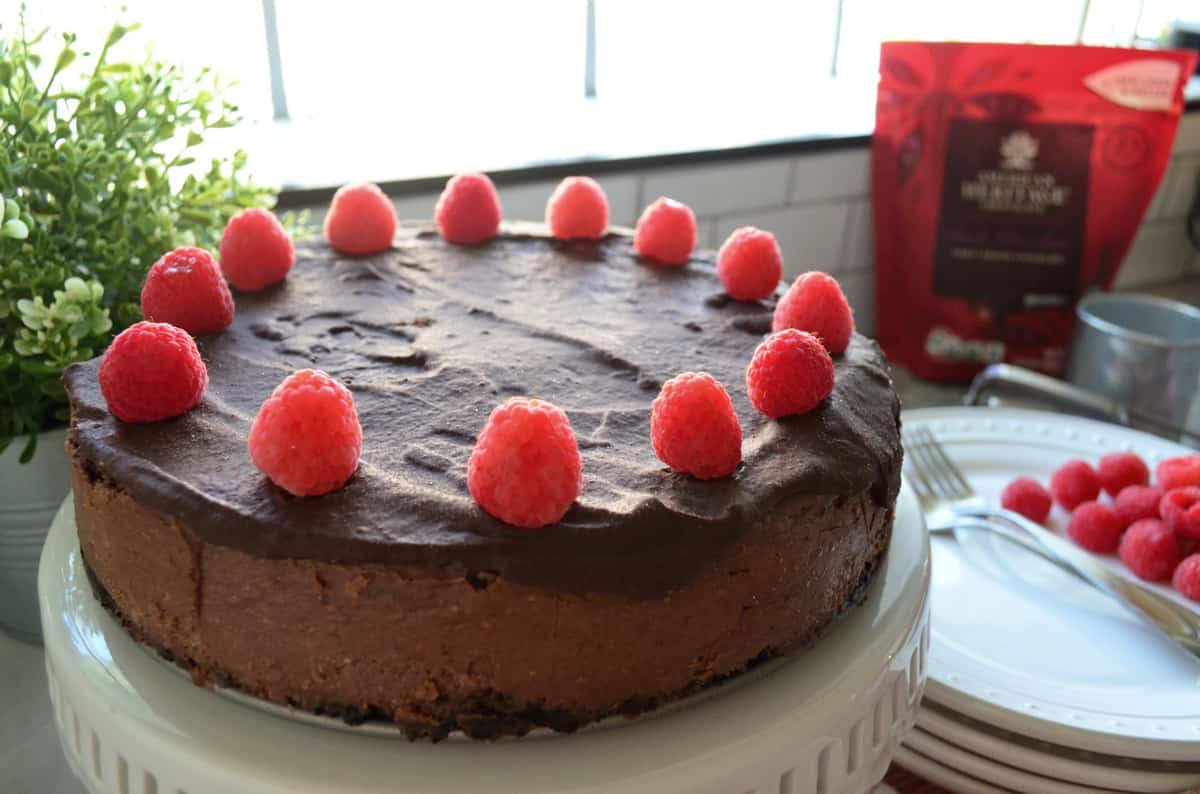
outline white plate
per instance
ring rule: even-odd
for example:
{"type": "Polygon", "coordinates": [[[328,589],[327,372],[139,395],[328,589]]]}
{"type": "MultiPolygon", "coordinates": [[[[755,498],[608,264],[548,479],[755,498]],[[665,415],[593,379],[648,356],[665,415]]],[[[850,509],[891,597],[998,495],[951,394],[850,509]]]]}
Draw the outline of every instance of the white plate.
{"type": "MultiPolygon", "coordinates": [[[[1114,756],[1101,755],[1036,741],[1017,734],[993,728],[966,717],[946,711],[926,700],[918,715],[917,725],[925,733],[982,757],[1046,777],[1075,782],[1081,785],[1120,790],[1126,792],[1174,792],[1200,786],[1200,763],[1186,764],[1180,762],[1144,761],[1114,756]]],[[[938,760],[949,763],[949,759],[934,755],[938,760]]]]}
{"type": "Polygon", "coordinates": [[[528,741],[428,743],[329,729],[251,709],[186,682],[148,656],[94,600],[80,560],[70,501],[53,523],[41,561],[39,580],[49,685],[56,723],[65,752],[94,794],[156,791],[195,794],[536,794],[743,794],[748,791],[820,791],[824,794],[856,794],[880,781],[901,738],[914,721],[924,677],[928,632],[929,549],[916,500],[907,488],[900,495],[891,545],[862,605],[849,612],[823,639],[763,676],[676,711],[613,728],[528,741]]]}
{"type": "Polygon", "coordinates": [[[904,743],[905,747],[950,769],[988,783],[1028,794],[1111,794],[1115,789],[1094,787],[1074,784],[1021,770],[966,751],[919,729],[915,729],[907,735],[904,743]]]}
{"type": "MultiPolygon", "coordinates": [[[[1200,663],[1099,593],[1037,557],[998,538],[975,533],[960,543],[945,537],[933,541],[932,626],[928,699],[982,722],[1056,744],[1104,753],[1146,759],[1192,761],[1200,759],[1200,663]]],[[[904,413],[905,428],[928,425],[982,496],[998,501],[999,492],[1014,477],[1026,474],[1047,483],[1055,468],[1077,456],[1094,461],[1107,452],[1132,449],[1152,466],[1161,459],[1194,451],[1130,429],[1069,416],[1007,408],[936,408],[904,413]]],[[[1049,524],[1060,532],[1065,524],[1066,514],[1056,507],[1049,524]]],[[[1197,606],[1164,586],[1158,590],[1193,608],[1197,606]]],[[[1128,576],[1117,559],[1100,558],[1114,570],[1128,576]]]]}

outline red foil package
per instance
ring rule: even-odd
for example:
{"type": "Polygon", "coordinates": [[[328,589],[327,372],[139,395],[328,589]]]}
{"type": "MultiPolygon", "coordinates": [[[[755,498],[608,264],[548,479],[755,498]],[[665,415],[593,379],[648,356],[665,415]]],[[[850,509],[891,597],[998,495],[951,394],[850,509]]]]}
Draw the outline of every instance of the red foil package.
{"type": "Polygon", "coordinates": [[[1110,288],[1166,167],[1182,107],[1182,90],[1196,63],[1194,53],[1074,46],[896,42],[883,44],[872,156],[878,337],[890,358],[923,378],[966,381],[989,363],[1003,362],[1060,375],[1074,324],[1074,305],[1083,292],[1110,288]]]}

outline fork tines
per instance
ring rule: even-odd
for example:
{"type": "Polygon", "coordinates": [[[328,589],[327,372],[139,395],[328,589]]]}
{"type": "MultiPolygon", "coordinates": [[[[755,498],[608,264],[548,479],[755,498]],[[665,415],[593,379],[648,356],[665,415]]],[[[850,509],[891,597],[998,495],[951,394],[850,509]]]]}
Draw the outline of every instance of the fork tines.
{"type": "Polygon", "coordinates": [[[920,496],[948,501],[970,498],[975,494],[973,489],[962,473],[949,457],[940,443],[925,424],[903,430],[902,439],[905,452],[904,467],[920,496]]]}

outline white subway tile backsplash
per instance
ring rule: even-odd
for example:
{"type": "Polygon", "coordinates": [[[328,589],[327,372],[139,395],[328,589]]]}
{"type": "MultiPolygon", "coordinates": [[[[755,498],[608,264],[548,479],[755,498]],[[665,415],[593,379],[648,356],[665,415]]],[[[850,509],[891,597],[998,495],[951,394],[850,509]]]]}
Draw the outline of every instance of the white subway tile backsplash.
{"type": "Polygon", "coordinates": [[[401,220],[420,220],[433,218],[434,210],[439,193],[408,195],[393,197],[392,201],[398,216],[401,220]]]}
{"type": "Polygon", "coordinates": [[[873,272],[862,272],[847,275],[839,276],[838,280],[854,313],[855,326],[858,332],[868,336],[874,336],[876,324],[875,317],[875,281],[873,272]]]}
{"type": "Polygon", "coordinates": [[[717,227],[717,241],[723,240],[735,229],[742,226],[754,226],[772,232],[778,240],[783,251],[785,266],[785,278],[790,279],[803,272],[814,269],[837,271],[841,258],[844,232],[850,215],[850,203],[844,201],[825,204],[814,204],[720,217],[717,227]]]}
{"type": "Polygon", "coordinates": [[[710,216],[785,204],[792,158],[755,158],[717,165],[699,165],[650,171],[644,175],[642,187],[642,202],[647,205],[662,195],[678,200],[690,206],[697,215],[710,216]]]}
{"type": "Polygon", "coordinates": [[[874,253],[872,202],[867,198],[853,202],[845,248],[839,270],[846,273],[866,271],[873,268],[874,253]]]}
{"type": "Polygon", "coordinates": [[[1138,233],[1116,279],[1115,286],[1122,289],[1163,282],[1183,276],[1195,255],[1186,234],[1186,227],[1181,219],[1170,220],[1144,223],[1138,233]]]}
{"type": "Polygon", "coordinates": [[[503,210],[504,219],[509,220],[543,221],[545,213],[545,205],[551,193],[557,185],[559,181],[539,181],[533,182],[497,186],[503,210]]]}
{"type": "MultiPolygon", "coordinates": [[[[546,202],[561,180],[520,184],[498,188],[505,206],[505,214],[507,218],[540,221],[544,219],[546,202]],[[510,212],[507,198],[511,194],[514,209],[510,212]]],[[[610,224],[633,227],[642,208],[637,206],[638,176],[633,174],[615,174],[607,176],[594,177],[600,184],[609,202],[610,224]]],[[[586,166],[581,166],[578,175],[589,176],[586,166]]]]}
{"type": "Polygon", "coordinates": [[[1178,158],[1173,158],[1169,160],[1154,196],[1143,218],[1143,222],[1156,220],[1163,216],[1165,204],[1170,191],[1171,183],[1177,169],[1178,158]]]}
{"type": "MultiPolygon", "coordinates": [[[[560,180],[542,180],[497,186],[505,220],[543,221],[545,212],[545,205],[560,180]]],[[[630,174],[620,174],[598,179],[608,198],[610,209],[610,222],[615,225],[632,226],[639,211],[636,207],[637,176],[630,174]]],[[[439,194],[414,196],[403,196],[393,199],[401,218],[431,218],[439,194]]],[[[581,167],[581,174],[586,176],[586,168],[581,167]]]]}
{"type": "Polygon", "coordinates": [[[870,149],[864,148],[799,156],[796,160],[796,170],[793,177],[789,200],[794,203],[865,195],[869,194],[870,149]]]}
{"type": "MultiPolygon", "coordinates": [[[[855,311],[859,328],[868,334],[874,331],[874,255],[869,146],[847,150],[782,157],[745,158],[728,162],[624,172],[598,178],[609,198],[612,224],[633,227],[644,205],[663,195],[685,202],[697,213],[697,248],[715,250],[734,229],[748,224],[772,231],[779,240],[785,256],[785,277],[789,280],[808,269],[824,269],[838,276],[855,311]]],[[[1118,286],[1127,288],[1163,282],[1200,270],[1200,255],[1193,251],[1186,237],[1183,219],[1191,205],[1200,175],[1200,112],[1182,118],[1172,158],[1118,278],[1118,286]]],[[[542,220],[545,203],[558,180],[540,180],[499,187],[507,219],[542,220]]],[[[394,198],[399,217],[409,219],[431,218],[437,198],[436,192],[394,198]]],[[[313,207],[318,224],[326,207],[313,207]]]]}
{"type": "MultiPolygon", "coordinates": [[[[615,174],[610,176],[596,177],[608,198],[610,211],[610,224],[633,227],[642,209],[637,205],[639,176],[632,174],[615,174]]],[[[582,169],[582,173],[587,176],[586,169],[582,169]]]]}
{"type": "Polygon", "coordinates": [[[718,249],[725,238],[718,239],[717,234],[717,220],[714,218],[697,218],[697,236],[696,249],[718,249]]]}
{"type": "Polygon", "coordinates": [[[1186,215],[1197,190],[1197,178],[1200,174],[1200,154],[1174,158],[1170,167],[1169,180],[1167,192],[1160,208],[1158,218],[1181,218],[1186,215]]]}
{"type": "Polygon", "coordinates": [[[1200,152],[1200,113],[1190,112],[1182,115],[1178,127],[1174,144],[1174,152],[1200,152]]]}

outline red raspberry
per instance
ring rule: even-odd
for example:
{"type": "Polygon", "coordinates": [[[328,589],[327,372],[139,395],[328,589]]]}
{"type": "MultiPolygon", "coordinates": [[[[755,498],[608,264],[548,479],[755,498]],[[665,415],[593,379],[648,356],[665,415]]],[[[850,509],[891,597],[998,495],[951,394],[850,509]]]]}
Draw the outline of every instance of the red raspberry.
{"type": "Polygon", "coordinates": [[[717,272],[728,294],[738,301],[754,301],[769,297],[776,289],[783,274],[783,253],[773,234],[753,227],[742,227],[731,233],[718,252],[717,272]]]}
{"type": "Polygon", "coordinates": [[[723,477],[733,472],[741,460],[741,429],[730,398],[723,385],[707,373],[686,372],[666,382],[652,405],[651,424],[651,442],[656,455],[669,467],[705,480],[723,477]]]}
{"type": "Polygon", "coordinates": [[[497,236],[502,216],[502,206],[495,187],[489,177],[480,173],[468,173],[454,176],[447,183],[435,207],[435,222],[443,238],[455,244],[476,244],[497,236]]]}
{"type": "Polygon", "coordinates": [[[695,216],[687,205],[669,198],[661,197],[644,209],[636,224],[634,242],[635,249],[639,255],[660,265],[679,266],[686,264],[696,244],[697,232],[695,216]]]}
{"type": "Polygon", "coordinates": [[[1113,503],[1114,512],[1118,515],[1124,525],[1128,526],[1139,520],[1159,517],[1159,506],[1163,493],[1160,489],[1144,485],[1131,485],[1122,489],[1118,494],[1113,503]]]}
{"type": "Polygon", "coordinates": [[[775,306],[772,329],[778,331],[787,328],[795,328],[811,332],[820,338],[830,352],[835,355],[842,353],[849,344],[854,328],[852,311],[837,281],[832,277],[820,271],[810,271],[799,276],[775,306]]]}
{"type": "Polygon", "coordinates": [[[1200,455],[1190,455],[1166,459],[1160,462],[1156,468],[1157,484],[1166,491],[1185,486],[1200,486],[1200,455]]]}
{"type": "Polygon", "coordinates": [[[545,221],[553,237],[564,240],[578,238],[598,239],[604,236],[608,226],[609,208],[607,197],[598,182],[589,177],[567,177],[559,184],[548,200],[545,213],[545,221]]]}
{"type": "Polygon", "coordinates": [[[520,527],[534,529],[559,522],[580,495],[582,488],[582,461],[575,436],[566,413],[553,404],[532,398],[519,397],[510,399],[493,410],[478,438],[468,463],[468,488],[472,496],[485,511],[503,522],[520,527]]]}
{"type": "Polygon", "coordinates": [[[344,186],[338,189],[333,198],[324,225],[325,236],[330,245],[339,252],[351,255],[363,255],[386,251],[391,247],[397,225],[397,218],[394,206],[380,188],[372,183],[361,183],[344,186]]]}
{"type": "Polygon", "coordinates": [[[1200,602],[1200,554],[1193,554],[1179,563],[1174,572],[1172,579],[1172,586],[1180,593],[1192,601],[1200,602]]]}
{"type": "Polygon", "coordinates": [[[1168,581],[1180,560],[1180,552],[1175,533],[1160,520],[1151,518],[1138,521],[1130,526],[1121,538],[1118,550],[1118,555],[1127,568],[1140,578],[1150,581],[1168,581]]]}
{"type": "Polygon", "coordinates": [[[250,208],[236,213],[229,221],[223,233],[220,245],[221,269],[230,283],[239,290],[256,291],[283,280],[293,267],[295,258],[292,240],[273,213],[262,208],[250,208]]]}
{"type": "Polygon", "coordinates": [[[1186,486],[1167,491],[1159,503],[1159,513],[1166,524],[1182,537],[1200,539],[1200,487],[1186,486]]]}
{"type": "Polygon", "coordinates": [[[141,292],[141,309],[146,320],[173,325],[195,335],[218,333],[229,327],[234,317],[234,301],[225,280],[211,255],[202,249],[182,246],[164,255],[151,266],[141,292]]]}
{"type": "Polygon", "coordinates": [[[1060,467],[1051,477],[1050,490],[1056,502],[1068,510],[1073,510],[1080,504],[1097,498],[1100,491],[1100,484],[1098,476],[1090,464],[1082,460],[1072,460],[1060,467]]]}
{"type": "Polygon", "coordinates": [[[110,411],[116,418],[126,422],[153,422],[181,415],[200,403],[208,383],[208,374],[193,338],[186,331],[169,324],[143,321],[135,324],[119,334],[104,353],[98,376],[100,389],[110,411]]]}
{"type": "Polygon", "coordinates": [[[1123,529],[1120,520],[1110,508],[1098,502],[1088,501],[1077,506],[1071,516],[1067,528],[1068,535],[1079,545],[1089,550],[1100,553],[1116,552],[1123,529]]]}
{"type": "Polygon", "coordinates": [[[773,418],[808,412],[831,395],[834,385],[834,365],[829,353],[814,335],[793,329],[785,329],[766,338],[756,349],[746,373],[747,390],[750,401],[759,411],[773,418]]]}
{"type": "Polygon", "coordinates": [[[1148,485],[1150,477],[1149,468],[1139,456],[1131,452],[1119,452],[1106,455],[1100,459],[1097,469],[1099,481],[1103,490],[1111,496],[1115,497],[1126,487],[1132,485],[1148,485]]]}
{"type": "Polygon", "coordinates": [[[1017,513],[1038,524],[1044,523],[1052,507],[1052,502],[1050,494],[1040,483],[1030,477],[1019,477],[1008,484],[1002,492],[1000,501],[1003,508],[1017,513]]]}
{"type": "Polygon", "coordinates": [[[337,490],[353,475],[358,466],[362,445],[362,434],[353,397],[345,386],[322,370],[303,369],[295,372],[285,378],[262,405],[251,427],[248,442],[249,453],[255,465],[277,485],[295,496],[315,496],[337,490]]]}

